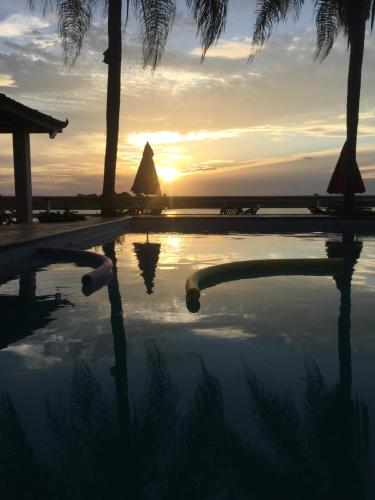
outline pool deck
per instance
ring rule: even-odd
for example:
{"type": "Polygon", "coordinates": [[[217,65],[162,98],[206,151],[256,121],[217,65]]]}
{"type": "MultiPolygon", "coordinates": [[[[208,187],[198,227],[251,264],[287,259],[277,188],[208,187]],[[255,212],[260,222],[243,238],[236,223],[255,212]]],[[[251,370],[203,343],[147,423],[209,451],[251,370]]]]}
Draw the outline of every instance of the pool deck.
{"type": "Polygon", "coordinates": [[[34,254],[36,249],[41,246],[48,246],[86,248],[96,245],[106,239],[111,239],[125,232],[129,217],[115,218],[88,217],[86,221],[80,221],[63,223],[29,224],[17,224],[6,226],[0,226],[0,270],[5,267],[34,254]]]}

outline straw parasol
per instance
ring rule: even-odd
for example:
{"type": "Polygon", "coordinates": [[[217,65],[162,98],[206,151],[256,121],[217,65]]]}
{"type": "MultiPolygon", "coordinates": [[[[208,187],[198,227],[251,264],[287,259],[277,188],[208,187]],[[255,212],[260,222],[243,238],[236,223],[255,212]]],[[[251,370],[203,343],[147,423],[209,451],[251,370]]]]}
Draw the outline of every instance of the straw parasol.
{"type": "MultiPolygon", "coordinates": [[[[338,161],[335,168],[328,186],[327,191],[330,194],[344,194],[346,190],[346,181],[347,171],[346,167],[348,159],[347,158],[347,142],[345,142],[338,161]]],[[[357,163],[355,160],[353,180],[353,184],[352,193],[362,193],[366,191],[359,168],[357,163]]]]}
{"type": "Polygon", "coordinates": [[[161,193],[160,186],[156,170],[153,159],[154,153],[151,147],[147,141],[144,149],[142,159],[138,168],[133,185],[131,188],[131,191],[136,194],[155,195],[160,195],[161,193]]]}

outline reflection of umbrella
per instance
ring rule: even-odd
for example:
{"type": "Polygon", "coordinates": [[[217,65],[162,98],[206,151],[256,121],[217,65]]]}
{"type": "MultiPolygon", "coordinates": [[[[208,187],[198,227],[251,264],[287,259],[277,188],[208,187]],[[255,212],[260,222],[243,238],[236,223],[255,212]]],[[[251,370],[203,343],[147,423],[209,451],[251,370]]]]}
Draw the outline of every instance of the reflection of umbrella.
{"type": "Polygon", "coordinates": [[[142,272],[141,272],[148,294],[153,294],[154,281],[161,245],[158,243],[149,243],[147,234],[147,243],[134,243],[134,250],[137,257],[139,268],[142,272]]]}
{"type": "Polygon", "coordinates": [[[67,300],[61,299],[60,294],[35,296],[35,273],[31,273],[26,273],[20,277],[20,287],[18,296],[0,295],[0,314],[1,318],[0,329],[0,349],[7,347],[8,345],[34,333],[35,330],[45,328],[54,318],[50,315],[59,308],[73,304],[67,300]]]}
{"type": "MultiPolygon", "coordinates": [[[[346,190],[346,183],[348,155],[347,150],[347,142],[345,142],[339,158],[327,189],[327,192],[331,194],[344,194],[346,190]]],[[[352,193],[362,193],[366,190],[364,185],[358,165],[355,160],[354,168],[352,184],[352,193]]]]}
{"type": "Polygon", "coordinates": [[[143,156],[138,169],[131,191],[136,194],[157,195],[161,194],[159,181],[153,159],[154,153],[151,147],[148,142],[147,142],[143,152],[143,156]]]}

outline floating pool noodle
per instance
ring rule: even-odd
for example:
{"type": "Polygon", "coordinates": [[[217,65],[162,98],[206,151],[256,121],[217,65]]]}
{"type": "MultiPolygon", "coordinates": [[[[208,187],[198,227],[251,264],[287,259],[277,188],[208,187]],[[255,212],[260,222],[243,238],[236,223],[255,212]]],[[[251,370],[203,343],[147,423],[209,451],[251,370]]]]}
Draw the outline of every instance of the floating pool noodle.
{"type": "Polygon", "coordinates": [[[104,255],[88,251],[72,249],[43,247],[38,249],[37,254],[62,261],[74,262],[75,264],[93,267],[94,270],[83,275],[81,279],[83,286],[83,292],[85,295],[89,295],[109,282],[112,277],[112,272],[113,264],[111,260],[104,255]]]}
{"type": "Polygon", "coordinates": [[[252,260],[236,262],[208,267],[195,272],[186,280],[186,291],[187,299],[195,301],[199,299],[201,291],[203,290],[225,282],[251,278],[294,275],[310,276],[331,275],[338,274],[342,269],[343,263],[343,259],[337,258],[312,258],[310,259],[282,259],[252,260]]]}

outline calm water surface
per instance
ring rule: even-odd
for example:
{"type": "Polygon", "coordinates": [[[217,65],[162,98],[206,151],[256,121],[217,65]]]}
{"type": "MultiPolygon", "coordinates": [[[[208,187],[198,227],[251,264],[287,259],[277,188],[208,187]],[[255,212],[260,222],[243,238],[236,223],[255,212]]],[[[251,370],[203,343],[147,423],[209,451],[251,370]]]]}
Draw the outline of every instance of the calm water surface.
{"type": "Polygon", "coordinates": [[[96,499],[107,498],[146,499],[357,499],[374,498],[374,455],[375,397],[373,383],[375,376],[375,238],[338,235],[282,236],[242,235],[128,234],[93,250],[106,254],[116,262],[112,283],[86,298],[81,292],[80,277],[86,269],[61,262],[44,268],[27,270],[0,286],[0,499],[96,499]],[[185,281],[192,271],[211,265],[247,259],[328,257],[344,258],[344,270],[339,276],[281,276],[229,282],[203,291],[198,313],[190,313],[185,303],[185,281]]]}

